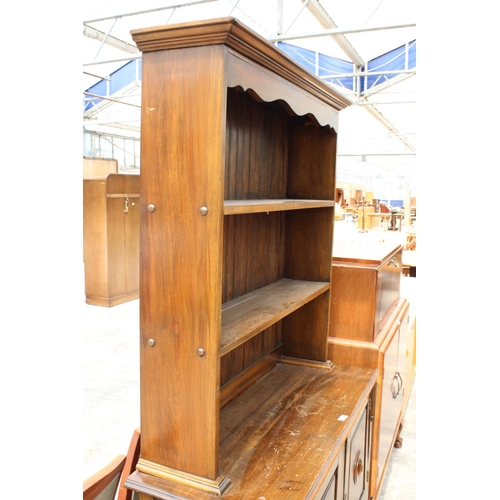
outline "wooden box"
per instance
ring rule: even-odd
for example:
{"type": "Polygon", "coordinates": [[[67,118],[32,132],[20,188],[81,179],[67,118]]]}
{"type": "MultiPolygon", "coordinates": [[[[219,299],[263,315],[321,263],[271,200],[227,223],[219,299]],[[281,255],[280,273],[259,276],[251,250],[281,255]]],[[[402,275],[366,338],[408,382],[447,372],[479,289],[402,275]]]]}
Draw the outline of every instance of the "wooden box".
{"type": "Polygon", "coordinates": [[[384,242],[335,240],[332,260],[330,326],[330,337],[345,338],[364,341],[373,341],[383,327],[384,322],[397,302],[400,295],[402,245],[384,242]]]}

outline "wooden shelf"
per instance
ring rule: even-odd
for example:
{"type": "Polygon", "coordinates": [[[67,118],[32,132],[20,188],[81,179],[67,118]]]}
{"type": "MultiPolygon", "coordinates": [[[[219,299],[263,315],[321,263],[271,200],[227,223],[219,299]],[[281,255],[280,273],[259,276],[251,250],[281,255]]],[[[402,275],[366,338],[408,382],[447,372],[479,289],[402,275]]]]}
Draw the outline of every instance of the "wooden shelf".
{"type": "Polygon", "coordinates": [[[286,316],[292,313],[330,288],[329,283],[284,279],[227,302],[222,306],[221,351],[221,356],[235,348],[286,316]]]}
{"type": "Polygon", "coordinates": [[[230,215],[256,213],[293,210],[317,208],[330,207],[334,206],[334,200],[318,200],[296,199],[254,199],[250,200],[224,200],[224,215],[230,215]]]}

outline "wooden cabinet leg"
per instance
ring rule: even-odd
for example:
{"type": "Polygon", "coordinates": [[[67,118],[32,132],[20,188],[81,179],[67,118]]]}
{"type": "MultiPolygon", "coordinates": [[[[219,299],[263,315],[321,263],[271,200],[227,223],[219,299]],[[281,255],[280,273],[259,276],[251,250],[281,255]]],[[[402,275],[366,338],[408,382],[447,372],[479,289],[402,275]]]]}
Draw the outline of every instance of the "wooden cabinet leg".
{"type": "Polygon", "coordinates": [[[402,447],[403,443],[403,438],[400,437],[400,434],[403,428],[403,424],[401,423],[400,423],[396,438],[394,443],[394,447],[399,449],[400,448],[402,447]]]}

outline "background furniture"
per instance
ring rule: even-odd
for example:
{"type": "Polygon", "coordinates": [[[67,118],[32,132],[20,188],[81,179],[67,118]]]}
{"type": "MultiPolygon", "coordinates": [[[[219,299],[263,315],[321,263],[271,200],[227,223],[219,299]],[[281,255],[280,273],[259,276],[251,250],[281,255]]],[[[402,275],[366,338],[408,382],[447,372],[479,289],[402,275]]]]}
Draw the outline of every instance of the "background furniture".
{"type": "Polygon", "coordinates": [[[83,157],[83,178],[87,178],[104,177],[112,173],[118,173],[118,163],[116,159],[95,158],[83,157]]]}
{"type": "Polygon", "coordinates": [[[367,206],[365,201],[365,206],[359,206],[357,211],[358,219],[357,217],[358,223],[358,228],[361,229],[367,230],[371,229],[371,220],[369,214],[376,212],[373,206],[367,206]]]}
{"type": "Polygon", "coordinates": [[[415,372],[415,354],[416,322],[409,328],[409,302],[400,296],[400,286],[402,245],[386,242],[358,242],[335,240],[332,261],[331,294],[331,314],[329,348],[329,359],[334,363],[378,368],[379,374],[375,390],[373,440],[371,460],[370,498],[376,499],[379,494],[392,447],[401,445],[400,433],[404,414],[405,403],[415,372]]]}
{"type": "Polygon", "coordinates": [[[138,500],[139,496],[134,492],[126,488],[124,485],[126,479],[135,469],[139,455],[140,449],[140,432],[137,428],[133,433],[129,448],[126,456],[122,454],[113,459],[109,464],[88,479],[83,482],[83,500],[116,500],[138,500]]]}
{"type": "Polygon", "coordinates": [[[116,457],[106,466],[88,479],[83,482],[83,500],[114,500],[118,488],[121,475],[126,459],[125,455],[121,454],[116,457]]]}
{"type": "Polygon", "coordinates": [[[368,499],[368,468],[371,438],[371,395],[379,371],[375,368],[333,366],[327,358],[331,255],[335,197],[335,173],[338,112],[350,103],[253,31],[229,18],[132,31],[133,38],[143,53],[141,157],[141,381],[141,452],[136,471],[127,480],[125,485],[141,494],[141,499],[176,497],[201,499],[219,496],[277,499],[290,490],[306,498],[368,499]]]}
{"type": "Polygon", "coordinates": [[[83,228],[86,304],[109,307],[138,298],[139,294],[139,202],[140,178],[136,175],[111,174],[105,177],[84,178],[83,183],[83,228]]]}
{"type": "Polygon", "coordinates": [[[381,220],[383,223],[383,230],[386,231],[388,230],[388,225],[389,219],[393,216],[388,213],[381,213],[369,212],[365,214],[365,220],[368,224],[367,225],[367,229],[380,228],[381,224],[381,220]]]}

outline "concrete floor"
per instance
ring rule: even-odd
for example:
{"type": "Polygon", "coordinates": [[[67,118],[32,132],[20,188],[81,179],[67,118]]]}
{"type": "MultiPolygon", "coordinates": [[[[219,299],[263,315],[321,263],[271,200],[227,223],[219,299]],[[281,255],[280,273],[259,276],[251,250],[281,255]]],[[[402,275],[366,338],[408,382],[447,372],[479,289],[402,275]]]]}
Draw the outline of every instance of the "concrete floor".
{"type": "MultiPolygon", "coordinates": [[[[140,426],[139,393],[139,299],[110,308],[87,305],[82,297],[82,316],[84,321],[83,336],[83,479],[87,478],[111,461],[118,453],[126,454],[133,431],[140,426]]],[[[407,409],[402,434],[403,448],[393,450],[380,497],[381,500],[414,500],[416,496],[416,382],[414,382],[407,409]]],[[[360,236],[352,223],[346,224],[336,223],[336,235],[358,238],[393,238],[400,239],[404,236],[400,233],[371,231],[360,236]]],[[[403,277],[401,294],[406,296],[405,290],[414,288],[416,278],[403,277]]],[[[411,308],[415,311],[415,303],[410,299],[411,308]]]]}

